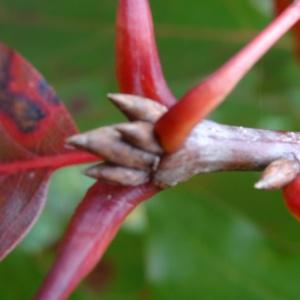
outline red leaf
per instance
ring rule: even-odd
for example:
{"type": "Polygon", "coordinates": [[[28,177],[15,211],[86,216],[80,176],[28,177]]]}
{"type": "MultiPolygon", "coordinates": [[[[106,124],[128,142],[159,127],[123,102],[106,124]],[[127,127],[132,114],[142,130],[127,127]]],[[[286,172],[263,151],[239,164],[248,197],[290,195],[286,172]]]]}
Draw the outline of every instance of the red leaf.
{"type": "Polygon", "coordinates": [[[296,1],[287,8],[287,9],[268,26],[254,39],[219,69],[205,80],[190,91],[159,120],[156,125],[156,131],[165,150],[171,152],[177,149],[184,141],[194,126],[204,118],[216,108],[236,86],[243,77],[247,74],[250,69],[274,44],[279,39],[300,19],[300,1],[296,1]]]}
{"type": "Polygon", "coordinates": [[[300,176],[298,176],[295,180],[286,186],[283,190],[283,194],[285,201],[287,207],[291,214],[299,221],[300,221],[300,176]]]}
{"type": "MultiPolygon", "coordinates": [[[[292,30],[294,37],[294,48],[295,54],[298,59],[300,59],[300,22],[298,22],[292,29],[292,30]]],[[[274,0],[274,4],[275,14],[276,16],[282,13],[292,2],[292,0],[274,0]]]]}
{"type": "Polygon", "coordinates": [[[120,0],[119,4],[117,20],[117,75],[121,91],[125,93],[133,93],[138,95],[145,96],[169,106],[173,105],[177,101],[169,89],[164,78],[160,63],[155,41],[153,25],[149,4],[147,0],[120,0]]]}
{"type": "MultiPolygon", "coordinates": [[[[66,152],[64,148],[64,139],[77,131],[65,107],[61,104],[52,88],[48,86],[44,79],[33,67],[14,51],[0,43],[0,165],[0,169],[5,170],[13,164],[24,161],[29,162],[33,160],[37,161],[39,157],[48,157],[50,161],[52,156],[66,152]]],[[[28,172],[20,170],[14,174],[0,174],[0,260],[10,252],[31,227],[42,209],[45,201],[49,177],[53,169],[48,167],[41,170],[32,170],[28,172]]]]}
{"type": "Polygon", "coordinates": [[[48,180],[50,175],[50,171],[44,170],[46,171],[35,171],[31,173],[23,173],[15,175],[5,176],[0,176],[0,227],[0,259],[3,259],[19,242],[28,232],[38,217],[45,203],[48,184],[48,180]]]}
{"type": "Polygon", "coordinates": [[[56,153],[64,148],[64,141],[65,137],[77,132],[76,128],[64,105],[60,102],[53,89],[48,85],[44,79],[33,67],[14,51],[0,44],[0,83],[1,87],[0,116],[1,123],[8,135],[15,141],[31,152],[41,155],[45,154],[56,153]]]}
{"type": "Polygon", "coordinates": [[[69,225],[59,251],[57,259],[51,271],[48,275],[41,290],[39,292],[35,299],[40,300],[58,300],[67,299],[70,294],[82,278],[86,276],[100,259],[108,246],[116,234],[119,228],[126,217],[136,206],[157,192],[156,188],[149,184],[143,185],[135,188],[129,187],[124,187],[100,183],[96,183],[87,193],[85,197],[77,209],[69,225]]]}

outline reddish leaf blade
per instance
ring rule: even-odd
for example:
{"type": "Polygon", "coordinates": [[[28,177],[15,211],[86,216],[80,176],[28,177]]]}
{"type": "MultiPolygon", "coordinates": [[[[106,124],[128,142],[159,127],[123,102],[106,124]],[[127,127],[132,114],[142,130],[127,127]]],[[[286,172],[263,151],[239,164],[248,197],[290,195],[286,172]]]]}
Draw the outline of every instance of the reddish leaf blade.
{"type": "MultiPolygon", "coordinates": [[[[300,22],[298,22],[292,29],[292,30],[294,37],[294,48],[295,54],[298,59],[300,59],[300,22]]],[[[292,0],[274,0],[274,6],[275,14],[276,16],[282,13],[292,2],[292,0]]]]}
{"type": "Polygon", "coordinates": [[[162,71],[155,41],[152,17],[149,5],[148,0],[120,0],[118,9],[117,24],[117,75],[121,91],[124,93],[133,93],[138,95],[145,96],[158,101],[168,106],[172,105],[176,102],[175,98],[170,91],[167,85],[162,71]]]}
{"type": "Polygon", "coordinates": [[[286,186],[283,190],[283,194],[285,201],[285,203],[288,209],[293,216],[299,221],[300,221],[300,177],[299,175],[296,179],[286,186]]]}
{"type": "Polygon", "coordinates": [[[19,242],[27,233],[31,228],[43,209],[46,200],[46,196],[49,178],[51,172],[43,170],[45,171],[34,171],[26,173],[20,173],[16,175],[4,176],[0,176],[0,239],[0,260],[4,258],[19,242]]]}
{"type": "Polygon", "coordinates": [[[40,155],[52,153],[56,153],[64,148],[64,141],[65,137],[77,132],[76,128],[69,114],[62,103],[60,102],[53,89],[48,85],[43,77],[22,57],[13,50],[8,48],[0,43],[0,85],[1,89],[0,96],[0,121],[5,130],[12,139],[27,149],[40,155]]]}
{"type": "Polygon", "coordinates": [[[160,119],[156,125],[156,131],[165,150],[171,152],[177,149],[184,141],[189,134],[193,127],[210,113],[225,100],[226,96],[230,93],[253,66],[289,29],[299,21],[300,17],[300,1],[295,1],[278,17],[268,26],[254,39],[213,74],[190,91],[160,119]]]}
{"type": "MultiPolygon", "coordinates": [[[[4,45],[0,44],[0,165],[4,169],[13,163],[36,160],[40,157],[46,156],[50,159],[57,154],[66,153],[64,146],[64,139],[77,131],[66,109],[59,101],[52,88],[48,86],[40,74],[18,54],[4,45]]],[[[44,206],[49,176],[53,170],[48,167],[41,170],[33,170],[26,172],[19,170],[16,174],[5,175],[1,172],[0,179],[0,260],[9,253],[29,230],[44,206]]]]}
{"type": "Polygon", "coordinates": [[[67,299],[78,283],[87,275],[100,259],[117,232],[122,223],[128,214],[140,203],[153,195],[158,190],[150,184],[143,185],[136,188],[116,186],[107,184],[97,183],[87,192],[85,197],[77,209],[71,221],[61,245],[58,257],[51,271],[47,277],[42,288],[39,292],[35,299],[46,300],[58,300],[67,299]]]}

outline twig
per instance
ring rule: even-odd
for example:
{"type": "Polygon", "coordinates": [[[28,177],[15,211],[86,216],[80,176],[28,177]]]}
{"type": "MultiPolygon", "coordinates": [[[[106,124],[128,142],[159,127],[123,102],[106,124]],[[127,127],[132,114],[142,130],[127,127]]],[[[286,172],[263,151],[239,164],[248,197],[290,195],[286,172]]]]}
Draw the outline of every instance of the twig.
{"type": "Polygon", "coordinates": [[[265,189],[279,188],[293,180],[300,171],[300,165],[298,161],[300,154],[300,133],[275,131],[222,125],[211,121],[204,120],[196,126],[180,149],[173,153],[160,156],[161,149],[153,133],[154,124],[166,110],[163,106],[153,101],[136,96],[117,94],[110,94],[110,98],[128,116],[136,120],[144,120],[134,122],[114,125],[74,136],[68,139],[68,143],[79,148],[98,154],[107,159],[106,163],[94,167],[87,171],[87,175],[101,179],[111,181],[125,185],[136,185],[152,180],[158,186],[163,188],[175,185],[197,174],[224,171],[259,171],[267,168],[260,182],[256,184],[256,188],[265,189]],[[116,99],[123,99],[117,102],[116,99]]]}

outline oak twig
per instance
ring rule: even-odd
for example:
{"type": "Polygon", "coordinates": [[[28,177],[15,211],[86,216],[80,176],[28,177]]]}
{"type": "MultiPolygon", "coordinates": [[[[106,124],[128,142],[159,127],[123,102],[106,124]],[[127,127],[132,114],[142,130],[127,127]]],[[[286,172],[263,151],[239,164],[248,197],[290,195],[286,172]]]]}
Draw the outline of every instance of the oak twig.
{"type": "Polygon", "coordinates": [[[121,94],[109,94],[109,98],[134,122],[113,125],[70,137],[67,142],[71,145],[103,156],[107,161],[90,169],[85,173],[92,177],[125,185],[137,185],[151,180],[157,185],[163,188],[175,185],[188,179],[197,174],[224,171],[258,171],[266,169],[261,179],[254,187],[261,189],[269,189],[280,188],[293,180],[298,174],[300,170],[300,164],[298,160],[300,156],[300,133],[265,130],[224,125],[208,120],[204,120],[195,127],[181,148],[170,154],[164,155],[153,133],[154,124],[166,111],[165,107],[151,100],[136,96],[121,94]]]}

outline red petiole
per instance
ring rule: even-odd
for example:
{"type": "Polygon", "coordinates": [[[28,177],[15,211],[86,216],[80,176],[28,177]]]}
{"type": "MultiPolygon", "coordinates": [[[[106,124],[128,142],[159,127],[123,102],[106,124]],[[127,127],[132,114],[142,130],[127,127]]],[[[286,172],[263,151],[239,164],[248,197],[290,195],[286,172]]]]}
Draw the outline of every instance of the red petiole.
{"type": "Polygon", "coordinates": [[[102,159],[100,157],[86,152],[74,149],[64,153],[60,153],[54,156],[53,155],[49,156],[41,156],[28,160],[24,160],[0,164],[0,175],[5,174],[5,175],[23,172],[32,170],[33,171],[39,169],[50,169],[55,170],[67,166],[87,163],[91,163],[102,159]]]}

